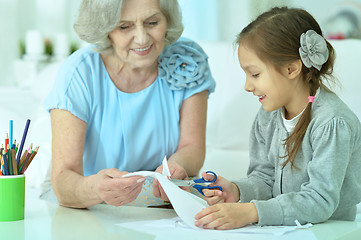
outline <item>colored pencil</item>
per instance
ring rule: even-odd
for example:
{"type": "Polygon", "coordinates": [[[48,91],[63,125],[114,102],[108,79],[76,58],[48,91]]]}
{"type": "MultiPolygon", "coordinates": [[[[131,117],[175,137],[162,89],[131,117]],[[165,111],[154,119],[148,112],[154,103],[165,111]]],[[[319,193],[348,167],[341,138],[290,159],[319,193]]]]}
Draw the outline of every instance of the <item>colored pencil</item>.
{"type": "Polygon", "coordinates": [[[13,171],[13,175],[17,175],[18,173],[17,164],[16,162],[15,151],[14,149],[10,149],[11,157],[13,171]]]}
{"type": "Polygon", "coordinates": [[[13,140],[13,120],[9,120],[9,143],[11,144],[10,148],[12,148],[13,140]]]}
{"type": "Polygon", "coordinates": [[[2,144],[0,149],[0,153],[1,167],[1,171],[3,175],[5,175],[4,162],[2,154],[3,156],[3,144],[2,144]]]}
{"type": "Polygon", "coordinates": [[[7,147],[9,143],[9,138],[8,134],[6,134],[5,143],[5,153],[7,151],[7,147]]]}
{"type": "Polygon", "coordinates": [[[23,151],[23,148],[27,134],[30,123],[30,119],[27,119],[27,120],[23,134],[19,149],[16,160],[17,162],[18,165],[20,160],[22,149],[23,151]]]}
{"type": "Polygon", "coordinates": [[[1,147],[0,149],[0,175],[3,175],[4,167],[3,169],[4,161],[3,163],[2,153],[3,149],[1,147]]]}
{"type": "Polygon", "coordinates": [[[9,170],[9,175],[13,175],[13,170],[12,161],[10,149],[9,145],[7,145],[7,158],[9,170]]]}
{"type": "Polygon", "coordinates": [[[39,145],[32,151],[33,143],[31,143],[29,148],[23,152],[23,150],[28,132],[31,120],[27,119],[22,137],[20,144],[14,139],[13,132],[13,120],[9,120],[9,133],[6,133],[5,144],[1,144],[0,153],[0,175],[15,175],[24,174],[27,169],[35,157],[39,149],[39,145]]]}
{"type": "Polygon", "coordinates": [[[22,173],[26,173],[25,172],[29,166],[36,155],[38,151],[39,147],[40,146],[36,147],[34,151],[32,153],[29,159],[24,167],[22,171],[22,173]]]}
{"type": "Polygon", "coordinates": [[[15,151],[15,153],[17,153],[19,146],[19,144],[16,144],[15,151]]]}
{"type": "Polygon", "coordinates": [[[4,169],[5,175],[9,175],[9,170],[7,160],[7,156],[6,155],[8,154],[4,153],[3,152],[4,167],[4,169]]]}
{"type": "Polygon", "coordinates": [[[23,164],[28,153],[29,152],[25,151],[22,156],[19,162],[18,167],[18,172],[19,174],[22,169],[23,165],[23,164]]]}
{"type": "Polygon", "coordinates": [[[20,173],[23,173],[27,165],[32,153],[32,150],[28,150],[23,163],[20,170],[20,173]]]}

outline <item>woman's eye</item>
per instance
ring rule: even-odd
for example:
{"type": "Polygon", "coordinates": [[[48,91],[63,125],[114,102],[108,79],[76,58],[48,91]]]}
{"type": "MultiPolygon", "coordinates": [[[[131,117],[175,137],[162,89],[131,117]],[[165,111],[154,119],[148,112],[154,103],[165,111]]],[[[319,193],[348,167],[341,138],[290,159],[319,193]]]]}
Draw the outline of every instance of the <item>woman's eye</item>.
{"type": "Polygon", "coordinates": [[[129,25],[122,25],[124,26],[120,26],[121,31],[122,30],[125,30],[129,28],[129,25]]]}
{"type": "Polygon", "coordinates": [[[253,77],[257,78],[259,75],[259,73],[255,74],[252,74],[252,78],[253,77]]]}
{"type": "Polygon", "coordinates": [[[158,22],[156,21],[150,21],[152,22],[148,22],[148,24],[154,26],[158,24],[158,22]]]}

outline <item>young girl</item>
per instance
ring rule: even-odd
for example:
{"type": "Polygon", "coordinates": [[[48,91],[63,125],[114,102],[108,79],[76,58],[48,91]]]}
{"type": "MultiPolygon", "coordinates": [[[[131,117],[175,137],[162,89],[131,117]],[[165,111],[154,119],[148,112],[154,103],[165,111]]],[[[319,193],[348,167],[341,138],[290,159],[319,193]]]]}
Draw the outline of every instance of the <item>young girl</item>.
{"type": "MultiPolygon", "coordinates": [[[[313,17],[304,10],[281,7],[265,12],[243,29],[237,38],[239,63],[246,74],[245,90],[254,94],[262,104],[252,127],[250,139],[250,164],[247,178],[232,183],[221,177],[213,184],[223,187],[223,192],[216,190],[205,190],[205,194],[209,207],[196,214],[196,225],[204,228],[225,229],[239,228],[251,223],[262,225],[295,225],[297,221],[302,224],[309,222],[318,223],[329,219],[342,220],[355,220],[356,206],[361,200],[361,125],[359,120],[351,110],[332,92],[324,84],[324,80],[331,78],[335,55],[333,47],[322,35],[322,31],[313,17]]],[[[211,179],[210,175],[203,173],[203,177],[211,179]]]]}

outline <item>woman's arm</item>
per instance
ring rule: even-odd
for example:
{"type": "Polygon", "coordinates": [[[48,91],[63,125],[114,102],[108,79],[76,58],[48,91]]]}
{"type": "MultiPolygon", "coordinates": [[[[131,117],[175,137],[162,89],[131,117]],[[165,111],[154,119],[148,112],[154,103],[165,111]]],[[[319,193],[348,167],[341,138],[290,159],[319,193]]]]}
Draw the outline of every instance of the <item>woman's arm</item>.
{"type": "MultiPolygon", "coordinates": [[[[177,151],[168,159],[168,164],[172,179],[183,179],[189,176],[196,176],[203,164],[205,156],[205,139],[206,125],[207,109],[208,91],[204,91],[190,97],[183,102],[180,112],[180,139],[177,151]]],[[[160,186],[159,181],[154,181],[153,188],[154,197],[159,197],[167,201],[168,199],[164,191],[160,186]]],[[[162,172],[163,167],[162,165],[156,169],[156,172],[162,172]]]]}
{"type": "Polygon", "coordinates": [[[169,163],[175,162],[184,168],[188,176],[196,176],[203,165],[205,156],[205,141],[206,129],[207,109],[208,91],[204,91],[190,97],[183,102],[180,112],[180,139],[177,151],[169,158],[169,163]]]}
{"type": "Polygon", "coordinates": [[[85,177],[83,175],[83,155],[86,131],[87,124],[66,110],[53,109],[51,112],[52,138],[52,166],[51,183],[60,205],[77,208],[85,208],[105,201],[109,204],[119,206],[134,200],[138,195],[141,190],[142,184],[137,182],[140,177],[130,178],[121,178],[127,172],[122,172],[116,169],[106,169],[99,172],[97,174],[85,177]]]}

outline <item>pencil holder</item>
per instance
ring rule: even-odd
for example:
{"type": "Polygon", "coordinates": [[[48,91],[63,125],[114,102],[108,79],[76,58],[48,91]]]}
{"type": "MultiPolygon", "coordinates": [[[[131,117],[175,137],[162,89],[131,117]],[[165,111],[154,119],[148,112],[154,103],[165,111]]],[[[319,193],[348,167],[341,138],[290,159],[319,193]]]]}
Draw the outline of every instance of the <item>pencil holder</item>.
{"type": "Polygon", "coordinates": [[[0,176],[0,221],[15,221],[24,219],[25,201],[25,175],[21,174],[23,175],[18,175],[0,176]]]}

